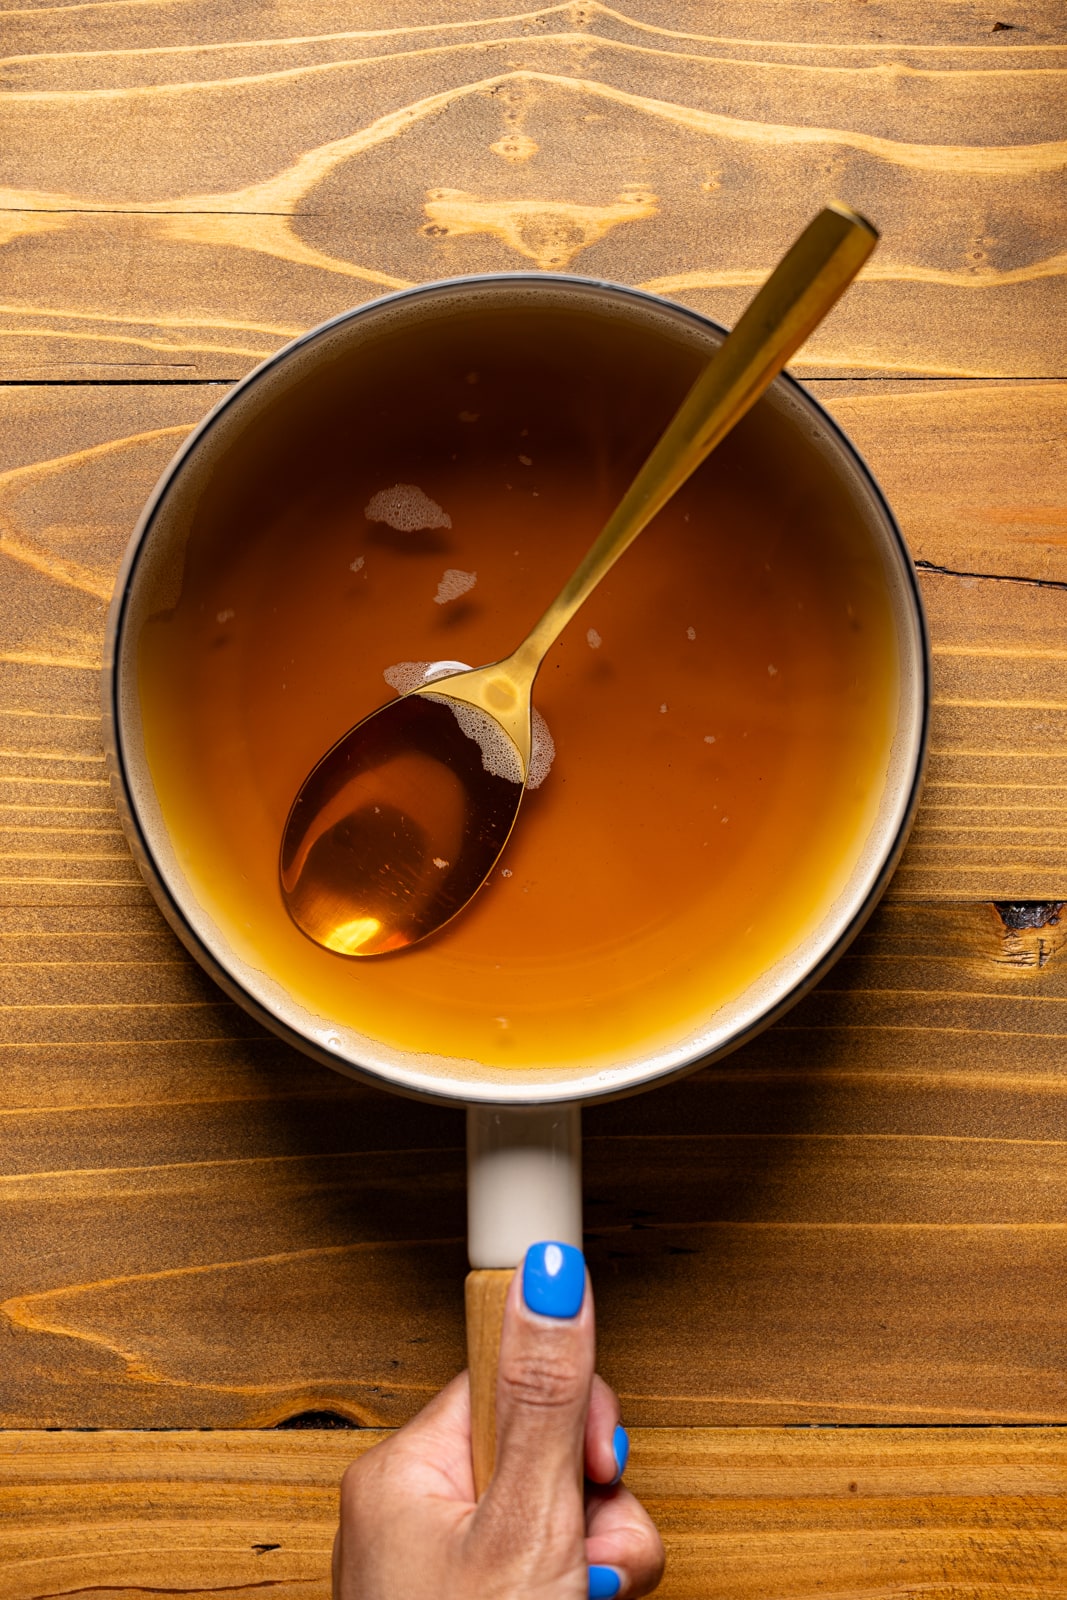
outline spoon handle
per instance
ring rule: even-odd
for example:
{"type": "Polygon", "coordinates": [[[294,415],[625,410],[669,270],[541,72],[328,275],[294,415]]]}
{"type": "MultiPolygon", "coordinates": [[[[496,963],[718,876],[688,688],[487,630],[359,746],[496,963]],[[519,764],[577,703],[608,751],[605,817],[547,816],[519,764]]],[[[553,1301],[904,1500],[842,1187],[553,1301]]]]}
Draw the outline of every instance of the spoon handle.
{"type": "Polygon", "coordinates": [[[787,252],[697,380],[603,530],[569,581],[510,659],[513,666],[532,677],[547,650],[596,585],[635,538],[753,404],[840,297],[876,245],[879,235],[869,222],[843,205],[834,204],[820,212],[787,252]]]}

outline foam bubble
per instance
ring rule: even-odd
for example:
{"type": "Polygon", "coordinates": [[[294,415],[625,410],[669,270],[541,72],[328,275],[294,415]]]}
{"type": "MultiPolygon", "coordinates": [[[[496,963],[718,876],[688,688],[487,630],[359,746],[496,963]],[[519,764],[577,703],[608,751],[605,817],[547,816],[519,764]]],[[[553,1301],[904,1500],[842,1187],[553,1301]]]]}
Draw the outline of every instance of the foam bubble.
{"type": "Polygon", "coordinates": [[[661,703],[659,710],[661,714],[668,712],[668,707],[667,703],[661,703]]]}
{"type": "Polygon", "coordinates": [[[778,668],[772,664],[768,664],[767,671],[769,676],[775,676],[778,672],[778,668]]]}
{"type": "Polygon", "coordinates": [[[447,569],[440,580],[435,597],[435,603],[442,605],[449,603],[471,590],[477,582],[477,574],[473,572],[466,572],[459,569],[447,569]]]}
{"type": "Polygon", "coordinates": [[[453,713],[463,732],[479,746],[483,768],[490,774],[519,785],[522,781],[521,761],[516,747],[495,719],[479,708],[444,696],[426,695],[426,699],[445,706],[453,713]]]}
{"type": "Polygon", "coordinates": [[[448,860],[435,856],[433,859],[433,864],[439,869],[445,869],[450,866],[450,862],[448,860]]]}
{"type": "Polygon", "coordinates": [[[349,565],[349,570],[357,574],[364,566],[366,559],[362,556],[357,556],[349,565]]]}
{"type": "Polygon", "coordinates": [[[536,708],[532,708],[531,731],[531,754],[526,788],[533,789],[540,787],[546,778],[555,758],[556,750],[555,744],[545,719],[536,708]]]}
{"type": "Polygon", "coordinates": [[[444,677],[471,670],[468,664],[457,661],[440,660],[435,662],[419,661],[401,661],[383,670],[384,680],[401,695],[409,693],[421,685],[444,677]]]}
{"type": "Polygon", "coordinates": [[[425,672],[430,663],[419,661],[401,661],[383,670],[384,680],[401,695],[409,693],[423,682],[425,672]]]}
{"type": "MultiPolygon", "coordinates": [[[[449,706],[455,713],[464,732],[481,746],[484,770],[516,782],[521,782],[516,751],[509,738],[488,714],[442,696],[429,697],[449,706]]],[[[401,661],[383,670],[383,678],[400,694],[406,694],[423,685],[471,669],[469,665],[458,661],[401,661]]],[[[543,783],[555,759],[556,751],[555,743],[544,717],[536,708],[531,708],[531,752],[526,788],[536,789],[543,783]]]]}
{"type": "Polygon", "coordinates": [[[705,735],[703,742],[710,744],[714,744],[716,741],[716,737],[713,735],[705,735]]]}
{"type": "Polygon", "coordinates": [[[451,517],[417,485],[397,484],[374,494],[365,508],[365,515],[368,521],[382,522],[399,531],[405,532],[452,527],[451,517]]]}
{"type": "Polygon", "coordinates": [[[594,628],[589,628],[586,635],[587,641],[590,648],[597,649],[602,645],[602,638],[598,631],[594,628]]]}
{"type": "Polygon", "coordinates": [[[695,641],[696,637],[696,632],[694,627],[690,626],[687,629],[687,638],[691,641],[695,641]]]}
{"type": "Polygon", "coordinates": [[[217,613],[216,618],[217,623],[223,624],[233,619],[235,615],[235,611],[231,608],[221,610],[217,613]]]}

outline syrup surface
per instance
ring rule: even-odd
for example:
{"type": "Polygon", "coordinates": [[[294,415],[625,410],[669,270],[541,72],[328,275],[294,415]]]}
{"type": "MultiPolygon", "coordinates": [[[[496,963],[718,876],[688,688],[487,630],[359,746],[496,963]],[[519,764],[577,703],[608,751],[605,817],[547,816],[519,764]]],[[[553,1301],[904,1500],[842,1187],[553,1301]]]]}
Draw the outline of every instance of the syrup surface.
{"type": "Polygon", "coordinates": [[[598,1065],[662,1048],[689,1035],[803,939],[844,886],[868,834],[884,783],[898,700],[898,661],[883,568],[850,490],[813,447],[808,418],[762,400],[625,555],[548,655],[534,691],[557,753],[483,891],[443,932],[393,957],[357,962],[314,945],[286,915],[278,882],[278,849],[293,796],[321,754],[393,692],[385,675],[403,661],[495,661],[521,640],[593,539],[695,376],[700,354],[622,319],[533,305],[466,316],[453,312],[374,337],[248,425],[189,514],[190,538],[177,601],[145,624],[139,642],[140,689],[150,770],[184,873],[241,958],[285,986],[316,1014],[407,1051],[501,1066],[598,1065]],[[367,515],[376,497],[413,485],[433,508],[429,526],[397,527],[367,515]]]}

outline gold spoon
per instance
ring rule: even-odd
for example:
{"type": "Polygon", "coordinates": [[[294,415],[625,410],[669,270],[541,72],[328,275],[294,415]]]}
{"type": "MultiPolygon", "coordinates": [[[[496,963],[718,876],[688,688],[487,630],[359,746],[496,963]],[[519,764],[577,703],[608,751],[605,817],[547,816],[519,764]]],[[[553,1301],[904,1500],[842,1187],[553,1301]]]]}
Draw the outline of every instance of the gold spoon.
{"type": "Polygon", "coordinates": [[[403,949],[441,928],[476,894],[497,861],[514,824],[531,764],[531,689],[546,653],[583,602],[627,547],[752,405],[839,298],[877,243],[878,233],[866,220],[840,204],[823,209],[794,243],[697,380],[598,538],[556,599],[512,655],[489,665],[440,678],[378,709],[348,731],[322,758],[304,781],[289,812],[279,855],[283,901],[297,926],[314,941],[345,956],[370,956],[403,949]]]}

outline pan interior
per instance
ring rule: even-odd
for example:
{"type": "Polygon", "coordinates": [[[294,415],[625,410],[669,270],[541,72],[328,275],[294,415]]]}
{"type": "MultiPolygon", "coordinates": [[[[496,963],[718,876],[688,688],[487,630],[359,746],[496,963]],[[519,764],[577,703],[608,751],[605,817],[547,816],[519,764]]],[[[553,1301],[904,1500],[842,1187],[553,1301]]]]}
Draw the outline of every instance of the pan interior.
{"type": "Polygon", "coordinates": [[[170,913],[189,942],[266,1018],[336,1065],[424,1094],[502,1101],[613,1093],[726,1049],[806,982],[866,903],[902,833],[921,751],[924,666],[914,590],[889,516],[856,458],[796,386],[780,381],[641,537],[553,650],[534,692],[556,754],[488,888],[446,932],[401,956],[359,963],[314,947],[287,919],[277,887],[277,846],[289,804],[308,768],[348,727],[411,680],[412,662],[493,660],[515,645],[578,561],[720,336],[709,324],[649,298],[561,279],[448,284],[377,304],[304,340],[234,393],[171,469],[144,521],[115,640],[119,744],[135,829],[170,913]]]}

